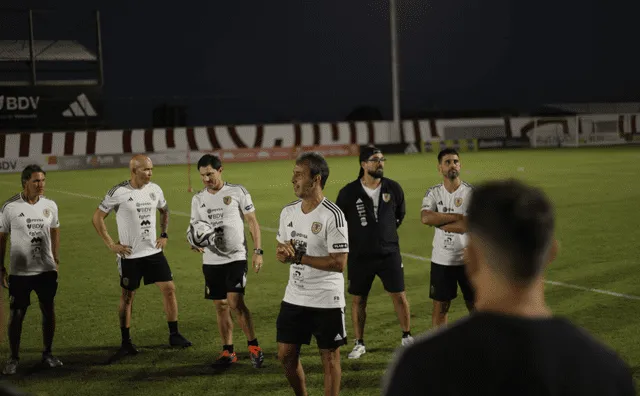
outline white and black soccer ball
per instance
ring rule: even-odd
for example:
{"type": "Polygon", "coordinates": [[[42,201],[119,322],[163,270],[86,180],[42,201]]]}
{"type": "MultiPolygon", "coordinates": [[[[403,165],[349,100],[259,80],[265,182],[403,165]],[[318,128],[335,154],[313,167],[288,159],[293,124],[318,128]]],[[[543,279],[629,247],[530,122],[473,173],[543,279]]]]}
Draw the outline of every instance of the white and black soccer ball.
{"type": "Polygon", "coordinates": [[[215,236],[215,231],[213,226],[209,223],[201,220],[196,220],[198,221],[191,222],[187,231],[187,239],[190,244],[195,247],[204,248],[210,246],[215,236]]]}

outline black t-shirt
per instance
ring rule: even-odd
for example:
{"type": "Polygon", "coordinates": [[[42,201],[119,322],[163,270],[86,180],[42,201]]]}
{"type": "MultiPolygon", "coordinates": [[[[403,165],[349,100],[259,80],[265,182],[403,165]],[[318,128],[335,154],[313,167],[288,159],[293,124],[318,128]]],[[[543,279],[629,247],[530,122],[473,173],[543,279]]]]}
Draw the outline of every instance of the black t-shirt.
{"type": "Polygon", "coordinates": [[[630,369],[614,352],[565,319],[555,318],[536,319],[478,312],[448,327],[418,338],[414,345],[400,350],[387,371],[383,384],[382,395],[435,395],[442,396],[485,395],[489,396],[510,395],[524,396],[535,395],[555,396],[560,395],[587,395],[628,396],[635,395],[635,388],[630,369]]]}

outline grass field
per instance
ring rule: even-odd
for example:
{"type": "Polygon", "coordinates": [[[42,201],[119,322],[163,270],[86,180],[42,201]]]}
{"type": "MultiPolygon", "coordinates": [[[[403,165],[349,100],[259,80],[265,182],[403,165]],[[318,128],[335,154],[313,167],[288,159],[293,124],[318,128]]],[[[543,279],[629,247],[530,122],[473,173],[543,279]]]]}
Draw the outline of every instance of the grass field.
{"type": "MultiPolygon", "coordinates": [[[[180,329],[195,345],[188,350],[172,350],[167,347],[168,332],[159,291],[154,285],[139,289],[134,304],[132,336],[142,353],[111,365],[104,364],[121,342],[116,308],[120,291],[115,258],[103,244],[91,225],[91,217],[101,197],[114,185],[128,177],[128,170],[118,169],[48,173],[46,195],[59,203],[61,226],[61,261],[57,307],[58,323],[54,351],[66,365],[53,371],[39,369],[41,347],[40,314],[34,296],[24,324],[21,363],[17,376],[0,379],[37,395],[216,395],[291,394],[281,368],[275,358],[275,321],[288,277],[288,267],[275,260],[275,234],[280,208],[295,198],[290,184],[292,161],[263,163],[229,164],[224,171],[225,180],[242,184],[251,192],[263,230],[265,265],[260,274],[249,273],[247,303],[252,311],[260,344],[265,351],[265,368],[253,370],[246,354],[246,340],[237,325],[233,335],[240,360],[236,366],[225,372],[215,372],[209,366],[221,348],[212,302],[204,300],[200,257],[188,250],[184,236],[192,193],[187,192],[186,166],[156,167],[153,180],[161,186],[172,210],[167,254],[176,281],[180,313],[180,329]]],[[[556,314],[570,318],[620,353],[635,371],[636,381],[640,383],[640,297],[640,267],[640,237],[638,229],[640,222],[640,148],[616,148],[513,151],[469,153],[462,156],[462,178],[472,183],[494,178],[517,177],[544,188],[556,205],[558,222],[557,236],[562,245],[558,260],[548,269],[548,280],[580,287],[622,293],[618,296],[553,284],[546,286],[548,302],[556,314]]],[[[390,300],[377,279],[370,297],[365,337],[369,351],[357,362],[346,359],[351,343],[342,350],[342,395],[379,395],[380,379],[401,335],[390,300]]],[[[402,252],[428,259],[434,230],[419,223],[419,210],[426,188],[441,181],[433,154],[406,156],[388,156],[385,175],[400,182],[406,193],[407,216],[400,230],[402,252]]],[[[430,328],[431,303],[428,297],[428,263],[423,259],[405,256],[404,267],[414,335],[430,328]]],[[[331,175],[324,193],[333,201],[340,187],[357,176],[358,166],[356,158],[330,158],[331,175]]],[[[303,347],[302,360],[311,396],[322,394],[322,368],[315,345],[303,347]]],[[[19,174],[0,175],[2,201],[20,190],[19,174]]],[[[466,314],[461,298],[454,301],[451,317],[454,321],[466,314]]],[[[114,216],[107,217],[111,235],[117,237],[114,216]]],[[[5,338],[0,349],[3,362],[9,355],[5,338]]],[[[196,170],[192,170],[196,188],[200,186],[196,170]]],[[[348,321],[349,336],[353,331],[348,321]]]]}

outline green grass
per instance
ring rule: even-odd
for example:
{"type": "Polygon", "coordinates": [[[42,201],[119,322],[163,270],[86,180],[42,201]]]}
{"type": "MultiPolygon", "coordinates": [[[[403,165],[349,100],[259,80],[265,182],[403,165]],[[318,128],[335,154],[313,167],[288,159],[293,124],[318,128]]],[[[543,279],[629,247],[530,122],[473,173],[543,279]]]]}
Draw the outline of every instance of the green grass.
{"type": "MultiPolygon", "coordinates": [[[[54,350],[66,365],[56,370],[39,370],[38,365],[41,347],[40,314],[35,304],[28,312],[24,325],[20,374],[5,381],[38,395],[101,395],[126,394],[181,395],[209,394],[224,395],[264,394],[287,395],[291,393],[275,355],[275,321],[288,277],[288,267],[274,260],[275,233],[263,229],[265,265],[260,274],[249,273],[247,298],[266,357],[264,370],[253,370],[246,356],[246,340],[237,325],[233,333],[241,361],[229,371],[216,374],[209,366],[221,348],[212,302],[204,300],[200,257],[188,250],[184,236],[188,218],[177,212],[188,213],[191,194],[187,192],[186,166],[156,167],[154,179],[163,189],[174,214],[170,224],[170,240],[166,252],[175,277],[179,302],[181,331],[194,342],[194,348],[173,351],[166,346],[168,333],[159,291],[154,285],[139,289],[134,304],[132,336],[143,353],[110,366],[103,364],[120,343],[117,306],[120,291],[115,259],[92,228],[91,215],[108,189],[129,176],[126,169],[48,173],[47,195],[58,202],[62,230],[60,283],[57,299],[58,325],[54,350]]],[[[640,149],[630,148],[509,151],[493,151],[462,154],[464,180],[475,183],[488,179],[515,176],[542,187],[556,204],[561,253],[548,271],[548,280],[640,296],[640,274],[638,270],[640,209],[640,149]]],[[[640,350],[640,301],[550,285],[546,289],[548,302],[557,315],[566,316],[615,349],[634,368],[639,381],[640,350]]],[[[351,344],[343,349],[343,395],[369,395],[379,393],[379,382],[401,334],[389,299],[377,279],[370,295],[366,333],[368,353],[357,362],[345,359],[351,344]]],[[[407,216],[400,230],[402,251],[429,258],[433,230],[420,224],[419,210],[426,188],[440,181],[433,154],[408,156],[388,156],[386,175],[400,182],[406,192],[407,216]]],[[[227,165],[224,174],[226,181],[243,184],[251,192],[262,227],[276,229],[280,207],[294,199],[290,182],[292,161],[227,165]]],[[[421,333],[430,327],[431,302],[428,298],[428,262],[405,258],[407,293],[411,304],[413,333],[421,333]]],[[[331,175],[325,193],[334,200],[340,187],[357,176],[358,167],[356,158],[330,158],[331,175]]],[[[311,394],[322,394],[322,371],[316,345],[303,347],[302,360],[311,394]]],[[[0,175],[3,200],[19,190],[19,175],[0,175]]],[[[458,299],[453,303],[451,320],[465,316],[464,304],[458,299]]],[[[112,235],[117,236],[113,216],[107,221],[112,235]]],[[[6,338],[0,351],[4,357],[8,355],[6,338]]],[[[200,181],[193,170],[196,187],[200,181]]]]}

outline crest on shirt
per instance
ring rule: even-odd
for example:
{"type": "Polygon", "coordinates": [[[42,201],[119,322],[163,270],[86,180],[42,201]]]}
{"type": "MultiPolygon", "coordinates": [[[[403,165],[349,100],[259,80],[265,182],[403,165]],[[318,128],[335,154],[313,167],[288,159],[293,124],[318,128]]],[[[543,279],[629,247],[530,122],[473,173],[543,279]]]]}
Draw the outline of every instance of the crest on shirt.
{"type": "Polygon", "coordinates": [[[152,200],[156,200],[156,196],[155,193],[151,192],[149,195],[151,199],[152,200]]]}
{"type": "Polygon", "coordinates": [[[229,205],[230,204],[232,200],[231,196],[225,196],[223,199],[223,201],[225,205],[229,205]]]}
{"type": "Polygon", "coordinates": [[[384,202],[389,202],[391,197],[391,194],[389,193],[383,193],[382,196],[384,202]]]}
{"type": "Polygon", "coordinates": [[[463,202],[463,198],[461,197],[459,197],[454,200],[454,203],[456,207],[460,207],[461,206],[463,202]]]}
{"type": "Polygon", "coordinates": [[[318,234],[322,229],[322,224],[319,222],[313,222],[312,227],[311,225],[311,230],[313,234],[318,234]]]}
{"type": "Polygon", "coordinates": [[[48,218],[51,214],[51,211],[47,208],[46,207],[43,211],[43,215],[48,218]]]}

